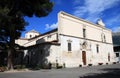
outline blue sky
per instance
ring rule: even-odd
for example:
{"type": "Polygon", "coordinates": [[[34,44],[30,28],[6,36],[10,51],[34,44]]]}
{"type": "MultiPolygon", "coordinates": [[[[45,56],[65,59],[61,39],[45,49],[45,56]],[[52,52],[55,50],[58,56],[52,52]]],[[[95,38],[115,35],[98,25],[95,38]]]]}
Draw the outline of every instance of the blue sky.
{"type": "Polygon", "coordinates": [[[68,13],[84,19],[94,23],[96,23],[96,21],[100,18],[102,19],[105,24],[107,28],[111,29],[113,32],[117,32],[120,31],[120,0],[50,0],[54,2],[54,6],[52,11],[48,16],[39,18],[35,17],[29,18],[30,17],[25,17],[25,19],[29,24],[30,25],[26,26],[26,31],[25,30],[22,34],[22,38],[23,37],[25,32],[31,30],[33,29],[41,33],[43,33],[51,30],[57,27],[57,16],[58,12],[63,11],[67,12],[68,13]]]}

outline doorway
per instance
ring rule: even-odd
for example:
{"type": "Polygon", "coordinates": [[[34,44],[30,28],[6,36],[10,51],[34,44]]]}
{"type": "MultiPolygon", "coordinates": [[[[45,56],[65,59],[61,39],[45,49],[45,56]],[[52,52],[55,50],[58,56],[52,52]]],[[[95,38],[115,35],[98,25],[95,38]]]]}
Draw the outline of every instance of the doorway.
{"type": "Polygon", "coordinates": [[[86,52],[84,51],[82,51],[82,57],[83,65],[86,65],[86,52]]]}

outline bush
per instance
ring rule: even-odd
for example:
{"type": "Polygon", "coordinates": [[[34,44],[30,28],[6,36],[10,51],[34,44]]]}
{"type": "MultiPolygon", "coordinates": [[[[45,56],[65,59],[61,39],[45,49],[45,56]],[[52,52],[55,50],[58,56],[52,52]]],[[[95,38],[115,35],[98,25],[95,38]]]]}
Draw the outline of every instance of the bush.
{"type": "Polygon", "coordinates": [[[80,67],[82,67],[81,63],[79,66],[80,67]]]}
{"type": "Polygon", "coordinates": [[[108,63],[105,64],[108,65],[108,63]]]}
{"type": "Polygon", "coordinates": [[[63,68],[63,66],[57,66],[57,69],[63,68]]]}
{"type": "Polygon", "coordinates": [[[62,66],[57,63],[56,64],[56,69],[59,69],[64,67],[62,66]]]}
{"type": "Polygon", "coordinates": [[[104,63],[99,63],[97,64],[102,65],[104,63]]]}
{"type": "Polygon", "coordinates": [[[113,62],[113,64],[116,64],[116,62],[113,62]]]}
{"type": "Polygon", "coordinates": [[[7,69],[5,68],[7,67],[3,66],[1,67],[0,68],[0,72],[3,72],[7,69]]]}
{"type": "Polygon", "coordinates": [[[15,69],[19,70],[22,69],[26,68],[26,66],[24,65],[15,65],[14,68],[15,69]]]}
{"type": "Polygon", "coordinates": [[[92,66],[92,64],[88,64],[88,66],[92,66]]]}

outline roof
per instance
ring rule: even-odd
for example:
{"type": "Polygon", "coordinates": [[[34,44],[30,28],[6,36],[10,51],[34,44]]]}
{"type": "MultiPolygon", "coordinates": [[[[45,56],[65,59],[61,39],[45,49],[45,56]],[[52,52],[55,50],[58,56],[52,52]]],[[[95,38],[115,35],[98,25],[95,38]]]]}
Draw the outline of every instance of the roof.
{"type": "Polygon", "coordinates": [[[38,32],[33,29],[34,30],[31,30],[27,32],[25,33],[27,33],[31,32],[41,34],[38,32]]]}
{"type": "Polygon", "coordinates": [[[28,38],[18,38],[21,40],[28,40],[28,38]]]}
{"type": "Polygon", "coordinates": [[[28,39],[31,40],[37,38],[41,36],[43,36],[50,33],[55,32],[59,29],[57,28],[55,29],[54,29],[50,31],[44,33],[35,37],[28,39]]]}

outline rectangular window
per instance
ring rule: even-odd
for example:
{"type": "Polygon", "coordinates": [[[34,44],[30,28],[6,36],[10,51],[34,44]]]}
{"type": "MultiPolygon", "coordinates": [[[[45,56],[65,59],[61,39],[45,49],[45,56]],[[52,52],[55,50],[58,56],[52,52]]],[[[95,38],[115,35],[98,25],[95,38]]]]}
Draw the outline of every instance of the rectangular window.
{"type": "Polygon", "coordinates": [[[86,38],[86,29],[83,29],[83,37],[86,38]]]}
{"type": "Polygon", "coordinates": [[[99,52],[99,45],[96,45],[96,48],[98,54],[99,52]]]}
{"type": "Polygon", "coordinates": [[[68,51],[71,51],[71,43],[68,43],[68,51]]]}
{"type": "Polygon", "coordinates": [[[116,57],[119,57],[119,53],[116,53],[116,57]]]}
{"type": "Polygon", "coordinates": [[[47,38],[51,38],[51,35],[50,35],[48,36],[47,37],[47,38]]]}
{"type": "Polygon", "coordinates": [[[32,36],[33,35],[30,35],[30,39],[32,36]]]}

